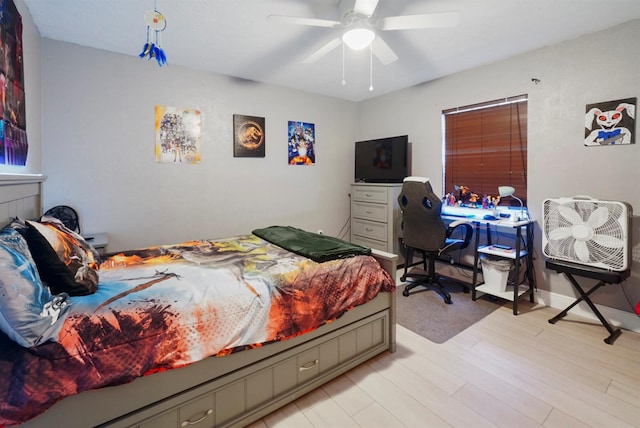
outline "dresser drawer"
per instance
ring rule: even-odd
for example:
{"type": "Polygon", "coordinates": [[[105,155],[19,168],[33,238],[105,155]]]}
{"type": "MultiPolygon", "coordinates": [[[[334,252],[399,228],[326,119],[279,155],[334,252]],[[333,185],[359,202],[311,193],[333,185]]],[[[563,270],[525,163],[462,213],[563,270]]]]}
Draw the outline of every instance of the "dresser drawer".
{"type": "Polygon", "coordinates": [[[352,186],[352,199],[355,201],[363,201],[381,203],[387,204],[388,189],[386,187],[368,186],[352,186]]]}
{"type": "Polygon", "coordinates": [[[387,218],[388,208],[386,205],[380,204],[360,202],[354,201],[352,207],[352,213],[353,217],[382,222],[387,222],[387,218]]]}
{"type": "Polygon", "coordinates": [[[353,219],[352,226],[352,230],[353,234],[362,236],[366,238],[387,242],[388,230],[389,226],[385,223],[378,223],[370,221],[358,219],[353,219]]]}
{"type": "Polygon", "coordinates": [[[102,425],[98,428],[166,428],[243,426],[304,394],[378,354],[390,346],[390,312],[386,309],[337,329],[264,359],[242,366],[220,377],[140,409],[122,417],[102,425]]]}
{"type": "Polygon", "coordinates": [[[367,238],[357,235],[353,235],[351,239],[351,243],[378,250],[387,252],[391,252],[391,250],[386,242],[367,238]]]}
{"type": "Polygon", "coordinates": [[[146,420],[141,423],[131,426],[137,428],[177,428],[195,425],[205,427],[214,425],[215,394],[211,393],[186,403],[178,407],[146,420]]]}

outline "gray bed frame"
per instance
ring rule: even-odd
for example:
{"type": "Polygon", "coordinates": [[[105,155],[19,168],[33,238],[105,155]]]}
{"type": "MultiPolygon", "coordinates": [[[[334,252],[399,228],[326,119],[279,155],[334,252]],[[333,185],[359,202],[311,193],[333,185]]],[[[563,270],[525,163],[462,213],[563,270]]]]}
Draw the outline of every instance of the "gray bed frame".
{"type": "MultiPolygon", "coordinates": [[[[306,334],[284,341],[222,357],[211,357],[183,368],[154,374],[139,378],[128,384],[88,391],[65,398],[50,409],[22,426],[27,427],[129,427],[152,428],[199,426],[208,427],[245,426],[257,420],[375,356],[386,351],[395,352],[395,293],[382,293],[373,300],[349,311],[337,320],[306,334]]],[[[46,177],[38,174],[0,174],[0,225],[8,224],[13,218],[37,218],[42,212],[42,185],[46,177]]],[[[374,256],[392,277],[396,277],[397,255],[374,250],[374,256]]]]}

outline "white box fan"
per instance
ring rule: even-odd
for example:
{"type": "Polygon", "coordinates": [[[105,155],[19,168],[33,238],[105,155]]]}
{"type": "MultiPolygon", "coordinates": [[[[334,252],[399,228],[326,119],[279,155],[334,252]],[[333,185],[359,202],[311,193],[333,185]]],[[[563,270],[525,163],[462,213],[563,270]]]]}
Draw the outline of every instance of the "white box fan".
{"type": "Polygon", "coordinates": [[[566,198],[547,199],[543,200],[543,252],[546,257],[613,271],[623,271],[628,269],[631,260],[630,243],[632,208],[627,202],[593,200],[588,197],[564,197],[566,198]]]}

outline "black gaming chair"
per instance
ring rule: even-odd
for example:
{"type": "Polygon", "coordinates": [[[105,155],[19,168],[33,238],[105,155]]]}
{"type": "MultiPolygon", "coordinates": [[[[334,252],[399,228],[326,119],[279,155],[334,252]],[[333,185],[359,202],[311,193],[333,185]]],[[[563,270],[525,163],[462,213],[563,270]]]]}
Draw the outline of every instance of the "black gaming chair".
{"type": "MultiPolygon", "coordinates": [[[[426,288],[435,288],[443,297],[446,304],[452,303],[451,296],[441,282],[442,277],[435,271],[435,261],[437,257],[455,250],[465,249],[469,244],[473,233],[473,227],[471,223],[464,221],[456,221],[447,226],[441,217],[441,200],[433,191],[428,178],[418,177],[406,177],[404,181],[398,200],[402,214],[402,239],[405,249],[404,273],[401,278],[403,282],[408,278],[415,279],[405,286],[403,296],[409,296],[409,291],[418,286],[422,286],[426,288]],[[415,250],[421,252],[423,265],[426,273],[409,273],[408,268],[412,261],[415,250]],[[456,230],[462,234],[461,239],[456,239],[452,236],[456,230]]],[[[469,292],[468,286],[462,284],[465,292],[469,292]]]]}
{"type": "Polygon", "coordinates": [[[55,206],[46,211],[44,215],[56,218],[62,222],[68,229],[80,234],[80,226],[78,213],[72,207],[64,205],[58,205],[60,206],[55,206]]]}

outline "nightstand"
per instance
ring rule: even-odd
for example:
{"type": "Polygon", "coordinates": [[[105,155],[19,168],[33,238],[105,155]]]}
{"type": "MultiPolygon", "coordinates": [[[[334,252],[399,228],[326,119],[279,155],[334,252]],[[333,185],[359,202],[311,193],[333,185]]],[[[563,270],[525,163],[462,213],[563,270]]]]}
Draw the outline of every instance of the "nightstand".
{"type": "Polygon", "coordinates": [[[90,234],[84,234],[83,236],[86,241],[97,250],[100,254],[104,254],[108,245],[108,233],[92,233],[90,234]]]}

